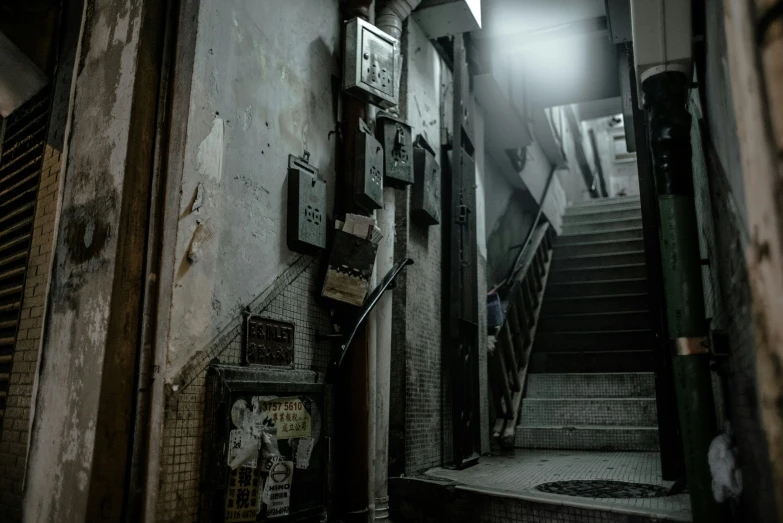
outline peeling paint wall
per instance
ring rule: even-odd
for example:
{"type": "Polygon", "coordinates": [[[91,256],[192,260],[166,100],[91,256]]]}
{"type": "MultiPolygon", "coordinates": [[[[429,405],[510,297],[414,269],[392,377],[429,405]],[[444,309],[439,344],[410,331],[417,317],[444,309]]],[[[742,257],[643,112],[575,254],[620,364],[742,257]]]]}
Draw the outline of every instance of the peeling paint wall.
{"type": "Polygon", "coordinates": [[[200,8],[183,179],[166,381],[171,381],[201,349],[296,258],[286,245],[286,178],[289,153],[300,157],[305,149],[311,153],[311,161],[327,182],[329,205],[333,200],[336,126],[331,74],[337,74],[340,27],[338,1],[293,0],[282,3],[205,0],[200,8]]]}
{"type": "Polygon", "coordinates": [[[115,276],[122,188],[124,181],[130,117],[141,21],[141,2],[131,2],[118,8],[116,3],[104,0],[86,3],[80,54],[77,59],[73,113],[64,153],[65,172],[61,178],[62,196],[53,270],[46,317],[35,419],[33,423],[29,464],[26,477],[25,518],[30,521],[85,521],[104,358],[109,324],[109,308],[115,276]]]}

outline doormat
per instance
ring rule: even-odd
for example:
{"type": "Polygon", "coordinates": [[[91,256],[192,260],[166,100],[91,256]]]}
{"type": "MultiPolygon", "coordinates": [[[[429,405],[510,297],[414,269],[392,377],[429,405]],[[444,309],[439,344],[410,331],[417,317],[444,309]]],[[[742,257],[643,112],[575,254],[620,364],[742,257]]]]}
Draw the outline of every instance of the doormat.
{"type": "Polygon", "coordinates": [[[547,483],[536,486],[536,490],[547,493],[579,497],[594,498],[644,498],[663,497],[669,495],[669,488],[655,485],[605,480],[572,480],[547,483]]]}

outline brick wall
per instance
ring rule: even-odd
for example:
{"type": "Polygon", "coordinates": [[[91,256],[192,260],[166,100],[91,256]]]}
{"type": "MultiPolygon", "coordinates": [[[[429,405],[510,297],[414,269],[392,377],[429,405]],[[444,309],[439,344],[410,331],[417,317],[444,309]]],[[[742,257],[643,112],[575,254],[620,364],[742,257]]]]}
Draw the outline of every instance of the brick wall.
{"type": "Polygon", "coordinates": [[[75,42],[70,34],[63,45],[52,94],[50,119],[37,197],[33,233],[25,278],[24,294],[7,399],[7,406],[0,439],[0,514],[8,515],[9,521],[20,520],[23,485],[27,456],[34,384],[38,366],[43,317],[50,277],[60,183],[61,161],[68,110],[73,67],[75,58],[75,42]]]}

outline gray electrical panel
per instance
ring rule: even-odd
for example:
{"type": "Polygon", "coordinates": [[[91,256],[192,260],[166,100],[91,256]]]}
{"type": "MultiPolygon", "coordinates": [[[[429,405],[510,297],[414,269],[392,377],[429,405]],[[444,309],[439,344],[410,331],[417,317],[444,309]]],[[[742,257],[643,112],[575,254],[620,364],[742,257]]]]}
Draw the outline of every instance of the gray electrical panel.
{"type": "Polygon", "coordinates": [[[287,242],[289,249],[299,252],[309,253],[326,247],[327,222],[325,213],[326,207],[326,183],[318,178],[318,170],[308,163],[310,154],[306,152],[301,159],[289,154],[288,177],[287,242]]]}
{"type": "Polygon", "coordinates": [[[384,108],[391,108],[398,104],[398,76],[401,71],[401,59],[399,51],[399,41],[367,22],[358,18],[354,18],[346,23],[344,50],[343,89],[351,95],[384,108]]]}
{"type": "Polygon", "coordinates": [[[413,221],[422,226],[428,226],[440,224],[441,192],[441,185],[440,168],[435,159],[434,153],[424,141],[419,137],[417,146],[413,148],[414,160],[414,182],[411,193],[411,217],[413,221]]]}
{"type": "Polygon", "coordinates": [[[360,119],[359,129],[357,129],[355,168],[355,199],[357,204],[367,211],[383,208],[383,180],[382,176],[384,155],[382,145],[373,135],[366,123],[360,119]]]}
{"type": "Polygon", "coordinates": [[[413,183],[413,154],[411,138],[411,127],[404,121],[392,115],[384,113],[379,115],[376,119],[379,137],[384,150],[384,184],[396,188],[402,188],[413,183]]]}

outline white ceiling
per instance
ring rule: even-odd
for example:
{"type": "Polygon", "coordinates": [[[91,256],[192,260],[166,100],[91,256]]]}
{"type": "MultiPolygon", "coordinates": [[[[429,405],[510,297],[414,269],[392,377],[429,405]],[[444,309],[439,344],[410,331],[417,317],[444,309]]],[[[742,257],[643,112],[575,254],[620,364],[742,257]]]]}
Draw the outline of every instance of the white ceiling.
{"type": "Polygon", "coordinates": [[[481,38],[486,38],[516,34],[546,29],[582,20],[605,16],[605,5],[604,0],[483,0],[482,14],[483,18],[483,29],[475,35],[481,38]]]}

